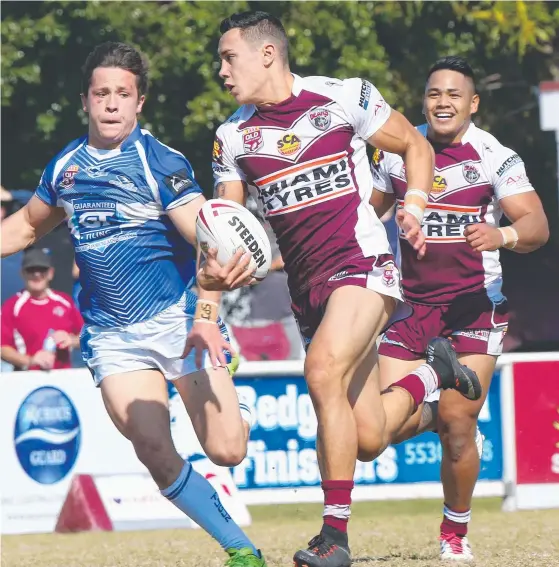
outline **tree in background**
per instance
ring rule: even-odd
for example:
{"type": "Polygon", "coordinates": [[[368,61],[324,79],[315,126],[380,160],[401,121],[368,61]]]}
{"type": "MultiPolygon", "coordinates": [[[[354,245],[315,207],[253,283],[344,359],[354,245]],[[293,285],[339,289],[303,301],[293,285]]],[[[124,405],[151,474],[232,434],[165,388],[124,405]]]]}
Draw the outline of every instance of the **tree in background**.
{"type": "MultiPolygon", "coordinates": [[[[236,105],[219,80],[217,50],[219,21],[234,12],[253,8],[268,11],[283,19],[290,40],[292,69],[301,75],[360,76],[370,79],[393,105],[415,123],[422,123],[421,100],[427,70],[438,57],[453,54],[465,56],[477,72],[482,105],[475,123],[487,129],[523,156],[531,179],[543,201],[555,239],[559,237],[555,140],[552,132],[540,132],[537,85],[544,80],[559,80],[559,2],[525,1],[489,2],[251,2],[239,1],[217,2],[4,2],[2,13],[2,184],[9,188],[34,188],[46,163],[70,140],[84,134],[86,118],[80,108],[80,67],[95,44],[108,40],[128,41],[146,53],[151,63],[152,84],[141,123],[164,142],[184,152],[193,165],[199,180],[210,196],[212,187],[210,158],[215,128],[233,112],[236,105]]],[[[526,256],[503,252],[507,285],[533,287],[538,280],[558,281],[557,259],[544,250],[526,256]]]]}
{"type": "Polygon", "coordinates": [[[3,184],[13,188],[34,188],[44,165],[66,142],[82,134],[86,120],[79,103],[80,66],[93,46],[104,40],[122,40],[136,45],[148,55],[152,71],[152,84],[142,123],[164,142],[182,150],[192,162],[203,187],[211,188],[210,155],[214,130],[234,109],[234,101],[224,90],[217,75],[219,62],[216,54],[219,22],[230,13],[250,8],[270,11],[282,19],[290,36],[292,68],[301,75],[361,76],[370,78],[392,104],[417,124],[422,121],[420,100],[426,73],[433,61],[442,55],[457,54],[467,57],[478,73],[482,102],[477,122],[524,156],[528,170],[544,201],[553,227],[557,227],[557,189],[553,133],[540,132],[537,87],[541,80],[559,79],[559,42],[554,32],[559,22],[559,2],[512,2],[60,2],[4,3],[2,14],[2,158],[3,184]]]}

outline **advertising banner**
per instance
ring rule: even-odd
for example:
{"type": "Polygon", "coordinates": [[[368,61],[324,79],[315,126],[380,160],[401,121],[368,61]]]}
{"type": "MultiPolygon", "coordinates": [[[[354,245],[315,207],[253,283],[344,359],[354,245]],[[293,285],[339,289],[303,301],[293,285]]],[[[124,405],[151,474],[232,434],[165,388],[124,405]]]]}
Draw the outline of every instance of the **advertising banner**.
{"type": "MultiPolygon", "coordinates": [[[[241,490],[281,488],[300,488],[320,485],[315,446],[316,436],[316,418],[303,376],[278,376],[269,377],[235,378],[236,388],[252,409],[255,424],[251,432],[247,457],[233,472],[234,481],[241,490]]],[[[368,463],[358,463],[355,475],[356,485],[387,484],[401,484],[423,482],[440,482],[441,444],[434,433],[426,433],[409,441],[388,448],[376,461],[368,463]]],[[[499,480],[502,474],[502,449],[499,376],[497,372],[487,401],[480,416],[480,428],[485,438],[480,480],[499,480]]]]}

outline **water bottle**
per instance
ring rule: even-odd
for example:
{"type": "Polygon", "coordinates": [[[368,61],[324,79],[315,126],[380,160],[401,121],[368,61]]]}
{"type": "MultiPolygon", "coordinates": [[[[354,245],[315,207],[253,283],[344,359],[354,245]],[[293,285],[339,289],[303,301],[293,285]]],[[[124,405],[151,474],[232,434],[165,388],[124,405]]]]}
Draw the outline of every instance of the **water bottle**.
{"type": "Polygon", "coordinates": [[[44,341],[43,344],[42,350],[53,353],[57,350],[56,342],[53,336],[54,332],[54,330],[53,329],[49,329],[47,336],[44,341]]]}

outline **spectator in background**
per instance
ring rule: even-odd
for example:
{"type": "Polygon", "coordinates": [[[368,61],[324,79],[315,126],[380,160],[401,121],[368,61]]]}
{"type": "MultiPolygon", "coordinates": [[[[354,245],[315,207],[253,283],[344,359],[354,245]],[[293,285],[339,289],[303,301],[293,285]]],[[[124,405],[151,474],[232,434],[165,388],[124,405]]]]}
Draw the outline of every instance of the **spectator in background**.
{"type": "Polygon", "coordinates": [[[291,301],[287,284],[287,275],[283,269],[283,260],[273,232],[269,224],[259,212],[255,200],[249,196],[246,206],[259,220],[265,229],[271,244],[272,252],[272,265],[266,278],[258,284],[222,294],[222,316],[228,326],[242,358],[250,361],[271,360],[296,360],[304,358],[304,351],[299,331],[291,310],[291,301]]]}
{"type": "Polygon", "coordinates": [[[22,265],[22,274],[24,281],[24,290],[9,298],[2,306],[1,353],[2,360],[13,365],[17,370],[58,369],[71,367],[70,350],[79,346],[79,334],[83,325],[82,317],[71,298],[65,294],[51,290],[49,286],[55,273],[50,256],[41,249],[30,249],[24,253],[22,265]]]}

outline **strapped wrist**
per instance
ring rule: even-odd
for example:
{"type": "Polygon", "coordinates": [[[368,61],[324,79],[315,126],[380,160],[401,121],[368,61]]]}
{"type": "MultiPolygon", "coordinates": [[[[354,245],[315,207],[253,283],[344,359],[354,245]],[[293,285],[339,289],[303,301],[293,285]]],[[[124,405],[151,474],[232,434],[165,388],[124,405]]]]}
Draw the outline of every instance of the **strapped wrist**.
{"type": "Polygon", "coordinates": [[[519,239],[517,231],[511,226],[504,227],[499,227],[498,229],[502,236],[503,242],[502,247],[504,247],[511,250],[515,248],[519,239]]]}
{"type": "Polygon", "coordinates": [[[198,299],[196,303],[196,307],[194,317],[194,321],[196,322],[217,323],[218,315],[218,310],[219,306],[216,302],[209,300],[202,299],[198,299]]]}

